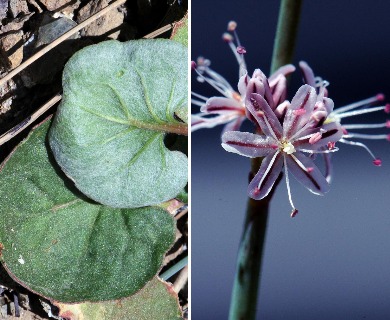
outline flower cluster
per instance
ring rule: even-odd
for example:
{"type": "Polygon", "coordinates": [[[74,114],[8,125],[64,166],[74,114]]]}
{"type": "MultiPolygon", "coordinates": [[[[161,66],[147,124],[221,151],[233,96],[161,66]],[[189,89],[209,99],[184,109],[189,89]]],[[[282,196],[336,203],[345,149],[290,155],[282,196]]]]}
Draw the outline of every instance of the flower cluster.
{"type": "Polygon", "coordinates": [[[195,93],[192,103],[201,107],[201,113],[192,116],[192,131],[202,128],[210,128],[220,124],[225,124],[222,135],[222,147],[227,151],[251,158],[262,157],[261,167],[248,186],[248,195],[257,200],[264,198],[269,194],[277,178],[284,169],[289,201],[293,209],[291,214],[293,218],[298,212],[292,200],[289,178],[289,172],[312,193],[322,195],[328,191],[331,178],[331,171],[330,155],[339,149],[334,145],[339,142],[362,147],[368,151],[373,158],[374,165],[382,165],[380,161],[365,144],[350,139],[356,138],[365,139],[389,139],[390,135],[386,134],[372,135],[348,132],[352,129],[361,129],[390,127],[390,120],[380,124],[342,124],[342,118],[383,110],[389,114],[390,105],[371,107],[377,102],[384,100],[383,94],[334,110],[334,103],[328,96],[328,82],[314,76],[312,69],[304,61],[299,64],[305,84],[301,86],[291,101],[286,100],[287,92],[287,75],[295,71],[295,67],[291,65],[283,66],[268,78],[257,68],[249,78],[243,55],[247,51],[241,45],[235,31],[236,25],[233,21],[228,24],[228,32],[222,38],[228,43],[236,57],[239,65],[239,73],[238,92],[236,92],[224,78],[210,68],[210,61],[200,57],[192,66],[201,82],[208,82],[224,96],[207,98],[195,93]],[[256,133],[242,132],[238,131],[242,123],[247,118],[256,125],[256,133]],[[317,153],[325,156],[326,171],[324,176],[313,161],[317,153]]]}

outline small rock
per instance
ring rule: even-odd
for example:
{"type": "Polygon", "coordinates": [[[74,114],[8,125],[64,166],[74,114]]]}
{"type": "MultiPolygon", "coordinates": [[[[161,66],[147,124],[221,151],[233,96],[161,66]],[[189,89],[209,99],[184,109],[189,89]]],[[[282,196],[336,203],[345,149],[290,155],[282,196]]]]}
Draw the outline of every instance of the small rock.
{"type": "Polygon", "coordinates": [[[58,9],[69,5],[73,3],[75,1],[71,0],[41,0],[39,1],[47,10],[52,11],[54,11],[58,9]]]}
{"type": "Polygon", "coordinates": [[[1,77],[11,69],[11,65],[8,59],[8,57],[4,50],[0,47],[0,77],[1,77]]]}
{"type": "Polygon", "coordinates": [[[39,2],[44,6],[45,6],[48,11],[54,11],[68,6],[74,4],[72,3],[77,2],[74,0],[40,0],[39,2]]]}
{"type": "Polygon", "coordinates": [[[0,35],[11,31],[18,31],[22,29],[24,25],[30,18],[34,13],[30,13],[28,14],[23,14],[23,15],[12,20],[2,27],[0,27],[0,35]]]}
{"type": "MultiPolygon", "coordinates": [[[[86,27],[80,31],[81,36],[99,36],[107,34],[109,38],[115,39],[119,36],[120,30],[113,33],[109,33],[114,29],[116,29],[123,24],[124,16],[123,12],[115,8],[86,27]]],[[[77,22],[80,23],[84,21],[91,16],[107,6],[108,6],[109,2],[108,0],[92,0],[87,4],[83,7],[80,10],[77,17],[77,22]]]]}
{"type": "Polygon", "coordinates": [[[1,20],[5,18],[7,16],[8,6],[8,0],[0,0],[0,26],[1,24],[1,20]]]}
{"type": "MultiPolygon", "coordinates": [[[[65,17],[54,18],[46,14],[42,21],[41,25],[38,30],[38,34],[37,41],[35,45],[37,49],[42,46],[50,43],[77,25],[77,23],[72,20],[65,17]]],[[[74,36],[70,38],[76,38],[74,36]]]]}
{"type": "Polygon", "coordinates": [[[12,69],[13,69],[20,65],[23,59],[23,33],[21,30],[20,32],[12,33],[6,35],[0,38],[0,50],[3,50],[6,54],[12,69]]]}
{"type": "MultiPolygon", "coordinates": [[[[59,71],[60,72],[64,64],[69,58],[73,54],[82,47],[86,45],[84,42],[80,41],[75,42],[76,34],[66,40],[51,50],[20,73],[21,78],[25,87],[30,88],[37,84],[41,84],[51,82],[59,71]]],[[[24,49],[26,59],[48,44],[52,42],[63,34],[78,24],[70,19],[64,17],[56,18],[53,17],[53,13],[45,12],[43,16],[36,33],[26,42],[24,49]]]]}
{"type": "Polygon", "coordinates": [[[78,10],[81,4],[81,0],[75,0],[77,1],[72,1],[71,5],[69,5],[60,9],[60,10],[55,11],[70,19],[73,19],[75,10],[78,10]]]}
{"type": "Polygon", "coordinates": [[[9,6],[12,18],[16,18],[20,14],[22,13],[27,14],[29,13],[26,0],[9,0],[9,6]]]}
{"type": "MultiPolygon", "coordinates": [[[[0,115],[5,113],[9,111],[11,109],[12,101],[14,97],[14,90],[16,89],[16,85],[14,81],[11,79],[4,84],[0,86],[0,115]]],[[[11,68],[11,66],[7,56],[5,52],[0,47],[0,78],[4,77],[9,69],[11,68]]]]}

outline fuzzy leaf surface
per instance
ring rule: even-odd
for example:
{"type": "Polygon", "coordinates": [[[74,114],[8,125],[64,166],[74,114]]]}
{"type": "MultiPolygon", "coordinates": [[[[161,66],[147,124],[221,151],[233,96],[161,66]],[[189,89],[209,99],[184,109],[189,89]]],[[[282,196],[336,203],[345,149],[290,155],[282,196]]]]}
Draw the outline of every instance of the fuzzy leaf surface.
{"type": "Polygon", "coordinates": [[[172,32],[171,39],[179,42],[188,47],[188,12],[180,21],[176,23],[172,32]]]}
{"type": "Polygon", "coordinates": [[[182,134],[187,132],[187,124],[183,122],[183,110],[187,111],[187,49],[179,43],[164,39],[130,41],[123,43],[116,41],[108,41],[82,49],[71,58],[65,67],[63,75],[63,98],[49,135],[50,145],[57,161],[65,173],[74,181],[77,188],[90,198],[100,203],[114,207],[131,208],[158,204],[175,197],[187,183],[187,157],[181,152],[168,150],[164,144],[164,137],[166,133],[182,134]]]}
{"type": "Polygon", "coordinates": [[[96,301],[121,298],[135,293],[154,277],[160,268],[163,257],[175,240],[175,223],[170,214],[158,207],[150,207],[131,209],[110,208],[88,200],[78,191],[55,163],[46,140],[49,123],[48,121],[33,131],[27,139],[21,143],[9,158],[2,164],[0,174],[0,242],[2,246],[1,259],[5,267],[16,281],[45,297],[64,302],[96,301]]]}
{"type": "Polygon", "coordinates": [[[60,311],[59,316],[71,320],[80,320],[84,319],[93,320],[114,320],[121,319],[125,320],[129,319],[146,320],[182,320],[180,307],[178,301],[178,296],[172,289],[170,285],[156,278],[154,278],[143,288],[133,296],[120,300],[95,303],[88,302],[80,304],[59,304],[60,311]]]}

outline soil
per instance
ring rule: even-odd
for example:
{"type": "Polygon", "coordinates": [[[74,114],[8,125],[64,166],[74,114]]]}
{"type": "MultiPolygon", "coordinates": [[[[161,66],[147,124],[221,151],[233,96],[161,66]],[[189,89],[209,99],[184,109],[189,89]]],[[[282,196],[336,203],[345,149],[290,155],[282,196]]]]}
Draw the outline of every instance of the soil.
{"type": "MultiPolygon", "coordinates": [[[[116,39],[122,41],[141,38],[161,27],[179,20],[186,14],[188,4],[186,0],[128,0],[125,4],[118,7],[81,30],[77,35],[65,41],[38,60],[0,87],[0,136],[23,121],[61,90],[61,75],[65,63],[74,53],[85,46],[109,39],[116,39]]],[[[9,72],[64,33],[83,21],[109,4],[110,0],[0,0],[0,79],[9,72]]],[[[56,309],[50,302],[30,292],[13,281],[0,264],[0,319],[55,319],[56,309]]],[[[181,236],[169,256],[171,260],[161,272],[188,254],[182,250],[187,246],[187,215],[177,221],[181,236]]],[[[27,136],[29,130],[27,129],[0,147],[0,164],[16,145],[27,136]]],[[[182,306],[188,304],[186,287],[179,295],[182,306]]],[[[48,115],[55,112],[55,106],[36,120],[37,124],[48,115]]],[[[170,37],[170,31],[159,36],[160,37],[170,37]]]]}

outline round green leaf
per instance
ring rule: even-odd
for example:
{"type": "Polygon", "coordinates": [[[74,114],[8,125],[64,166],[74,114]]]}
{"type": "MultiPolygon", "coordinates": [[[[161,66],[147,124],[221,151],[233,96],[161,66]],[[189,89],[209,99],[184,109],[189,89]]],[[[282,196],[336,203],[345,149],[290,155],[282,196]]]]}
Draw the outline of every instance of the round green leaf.
{"type": "Polygon", "coordinates": [[[187,49],[177,42],[163,39],[130,41],[125,43],[109,41],[88,47],[75,54],[66,65],[63,76],[63,98],[49,135],[50,145],[57,161],[63,170],[75,183],[77,188],[93,200],[113,207],[132,208],[158,204],[175,197],[187,183],[187,157],[181,152],[168,150],[164,144],[164,137],[167,132],[172,133],[187,134],[187,126],[183,121],[183,109],[187,110],[187,49]]]}
{"type": "Polygon", "coordinates": [[[46,297],[65,302],[95,301],[113,299],[128,296],[136,292],[155,276],[160,268],[164,255],[174,242],[175,236],[175,220],[165,211],[158,207],[150,207],[131,209],[120,209],[108,207],[83,199],[55,163],[45,142],[49,125],[47,121],[34,131],[1,166],[0,179],[0,242],[3,248],[1,258],[5,267],[16,281],[46,297]]]}
{"type": "Polygon", "coordinates": [[[175,293],[170,285],[160,280],[156,277],[143,288],[133,296],[117,301],[109,301],[97,303],[92,303],[88,302],[80,304],[58,304],[60,311],[59,316],[71,320],[80,320],[84,319],[93,320],[116,320],[120,319],[124,320],[128,319],[145,320],[181,320],[181,311],[179,306],[177,293],[175,293]]]}

